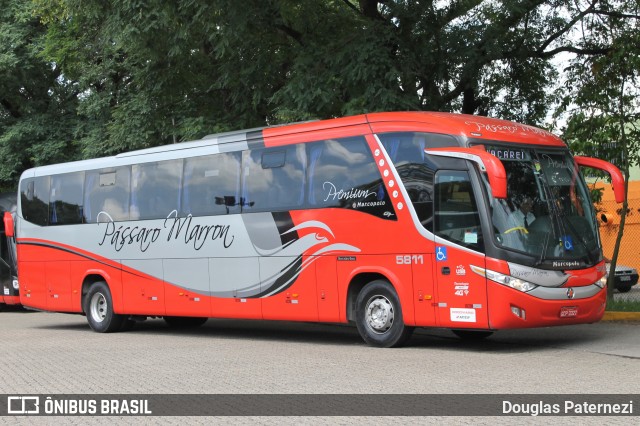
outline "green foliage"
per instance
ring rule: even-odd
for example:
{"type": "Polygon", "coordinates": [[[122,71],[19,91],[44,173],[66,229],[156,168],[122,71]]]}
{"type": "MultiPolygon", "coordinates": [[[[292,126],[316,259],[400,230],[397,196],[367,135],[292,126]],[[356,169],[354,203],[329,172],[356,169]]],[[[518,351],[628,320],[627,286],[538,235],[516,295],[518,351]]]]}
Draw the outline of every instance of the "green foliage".
{"type": "MultiPolygon", "coordinates": [[[[603,188],[598,188],[593,187],[589,188],[590,193],[590,197],[593,203],[597,205],[601,203],[602,201],[603,194],[604,190],[603,188]]],[[[597,207],[595,211],[600,211],[597,207]]]]}
{"type": "Polygon", "coordinates": [[[26,2],[15,0],[0,0],[0,188],[5,189],[14,185],[22,171],[29,167],[50,162],[63,161],[75,155],[77,147],[73,140],[72,132],[77,102],[73,88],[60,78],[60,68],[41,60],[38,55],[40,37],[46,33],[46,28],[28,11],[26,2]]]}
{"type": "Polygon", "coordinates": [[[639,163],[640,157],[640,103],[637,98],[640,93],[640,38],[637,21],[635,25],[630,25],[617,14],[623,12],[622,4],[636,11],[640,9],[640,2],[636,0],[631,2],[609,2],[605,5],[609,7],[612,14],[591,20],[592,34],[581,42],[586,46],[598,44],[610,46],[604,55],[590,56],[579,56],[573,59],[567,70],[566,94],[561,105],[560,111],[569,113],[564,136],[574,150],[578,152],[612,161],[624,171],[628,171],[629,167],[639,163]]]}
{"type": "MultiPolygon", "coordinates": [[[[585,49],[590,49],[594,46],[608,46],[601,55],[576,57],[569,66],[566,94],[561,105],[561,112],[568,112],[568,123],[565,133],[565,138],[574,150],[584,154],[600,157],[613,162],[621,169],[628,181],[630,165],[638,164],[640,157],[640,38],[638,31],[638,12],[640,8],[640,0],[602,2],[599,6],[601,13],[590,17],[588,21],[591,30],[580,42],[585,49]]],[[[628,205],[626,200],[622,203],[620,225],[610,268],[615,268],[623,234],[628,205]]],[[[608,297],[613,297],[613,276],[609,276],[608,297]]]]}
{"type": "Polygon", "coordinates": [[[612,312],[640,312],[640,301],[632,300],[622,300],[616,301],[612,298],[607,300],[606,310],[612,312]]]}
{"type": "Polygon", "coordinates": [[[181,0],[173,2],[149,0],[0,0],[0,153],[0,183],[14,184],[21,170],[34,165],[104,155],[197,138],[219,131],[385,110],[439,110],[491,115],[540,126],[558,95],[550,89],[559,77],[549,60],[560,52],[573,52],[608,76],[609,53],[638,40],[631,30],[620,37],[606,38],[606,28],[597,19],[613,18],[623,24],[634,22],[632,2],[576,2],[528,0],[429,2],[414,0],[330,0],[308,1],[286,0],[181,0]],[[590,35],[588,42],[576,42],[577,29],[590,35]]]}

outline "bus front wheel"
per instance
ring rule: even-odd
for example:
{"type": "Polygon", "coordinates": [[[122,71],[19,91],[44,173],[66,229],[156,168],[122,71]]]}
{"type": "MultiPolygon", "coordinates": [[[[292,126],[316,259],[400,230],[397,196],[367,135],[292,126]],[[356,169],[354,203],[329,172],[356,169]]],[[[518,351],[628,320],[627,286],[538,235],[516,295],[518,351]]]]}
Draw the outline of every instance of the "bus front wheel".
{"type": "Polygon", "coordinates": [[[113,304],[111,294],[109,288],[105,282],[96,282],[90,288],[84,299],[84,309],[89,325],[94,331],[104,333],[119,331],[125,318],[121,315],[115,314],[113,310],[113,304]]]}
{"type": "Polygon", "coordinates": [[[356,302],[356,323],[359,333],[365,342],[375,347],[394,347],[401,346],[411,335],[413,327],[405,326],[399,299],[391,284],[382,280],[376,280],[365,286],[358,295],[356,302]]]}

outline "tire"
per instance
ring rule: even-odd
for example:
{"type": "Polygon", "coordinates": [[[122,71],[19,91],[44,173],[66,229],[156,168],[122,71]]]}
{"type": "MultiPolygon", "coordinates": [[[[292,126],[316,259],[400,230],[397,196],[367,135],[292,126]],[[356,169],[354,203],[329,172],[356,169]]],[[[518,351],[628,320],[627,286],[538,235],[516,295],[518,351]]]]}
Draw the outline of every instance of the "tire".
{"type": "Polygon", "coordinates": [[[471,341],[479,341],[485,339],[494,333],[491,331],[464,330],[458,329],[452,331],[455,335],[464,340],[471,341]]]}
{"type": "Polygon", "coordinates": [[[400,301],[394,289],[390,283],[382,280],[376,280],[366,285],[359,293],[356,302],[356,324],[360,335],[367,344],[377,347],[397,347],[403,345],[413,332],[413,328],[404,325],[400,301]]]}
{"type": "Polygon", "coordinates": [[[100,282],[93,283],[84,299],[84,310],[90,327],[96,332],[105,333],[115,332],[120,330],[126,317],[114,313],[113,308],[113,304],[111,294],[108,285],[104,282],[100,282]]]}
{"type": "Polygon", "coordinates": [[[6,305],[4,303],[0,303],[0,311],[1,313],[4,309],[6,305]]]}
{"type": "Polygon", "coordinates": [[[173,328],[196,328],[201,326],[209,319],[206,317],[191,317],[169,316],[165,316],[164,319],[169,326],[173,328]]]}
{"type": "Polygon", "coordinates": [[[630,291],[632,287],[631,285],[619,285],[615,288],[621,293],[626,293],[630,291]]]}

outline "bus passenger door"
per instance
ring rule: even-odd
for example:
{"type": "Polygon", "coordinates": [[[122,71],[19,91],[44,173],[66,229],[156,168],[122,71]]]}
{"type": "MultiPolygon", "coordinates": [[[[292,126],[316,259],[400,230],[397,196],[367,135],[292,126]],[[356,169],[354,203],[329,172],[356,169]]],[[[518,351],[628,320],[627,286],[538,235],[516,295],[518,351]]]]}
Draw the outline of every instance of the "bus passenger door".
{"type": "Polygon", "coordinates": [[[472,271],[471,265],[485,268],[484,244],[478,209],[468,171],[450,170],[437,171],[435,178],[434,199],[434,229],[436,237],[434,260],[437,288],[435,301],[436,313],[439,326],[450,328],[488,328],[487,299],[486,279],[472,271]]]}

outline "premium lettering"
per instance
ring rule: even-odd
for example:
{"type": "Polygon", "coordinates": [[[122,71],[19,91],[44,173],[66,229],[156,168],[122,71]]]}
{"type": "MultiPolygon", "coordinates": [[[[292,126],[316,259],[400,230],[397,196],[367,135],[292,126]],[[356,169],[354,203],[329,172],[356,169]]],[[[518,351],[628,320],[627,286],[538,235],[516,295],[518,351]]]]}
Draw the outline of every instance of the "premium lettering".
{"type": "Polygon", "coordinates": [[[325,202],[329,200],[337,200],[362,199],[376,194],[368,190],[364,190],[356,188],[352,188],[346,191],[342,189],[338,190],[334,184],[330,182],[324,182],[323,189],[328,191],[327,195],[324,200],[325,202]]]}

